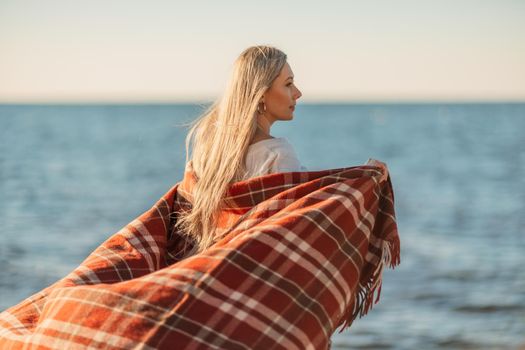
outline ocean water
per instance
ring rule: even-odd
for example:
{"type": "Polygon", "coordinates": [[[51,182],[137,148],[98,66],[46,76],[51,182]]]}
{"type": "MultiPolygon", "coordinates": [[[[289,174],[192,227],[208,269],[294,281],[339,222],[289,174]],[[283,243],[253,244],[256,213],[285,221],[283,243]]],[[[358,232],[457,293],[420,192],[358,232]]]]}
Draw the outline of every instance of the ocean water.
{"type": "MultiPolygon", "coordinates": [[[[370,157],[388,164],[394,188],[398,226],[401,239],[401,264],[393,270],[385,268],[381,299],[366,316],[357,320],[351,328],[332,337],[332,349],[518,349],[525,339],[525,103],[482,104],[298,104],[293,121],[274,123],[272,135],[286,137],[294,146],[302,163],[311,170],[361,165],[370,157]]],[[[103,241],[151,206],[173,185],[182,179],[185,157],[184,140],[187,130],[177,125],[191,120],[204,110],[202,105],[0,105],[0,311],[15,304],[66,275],[103,241]]]]}

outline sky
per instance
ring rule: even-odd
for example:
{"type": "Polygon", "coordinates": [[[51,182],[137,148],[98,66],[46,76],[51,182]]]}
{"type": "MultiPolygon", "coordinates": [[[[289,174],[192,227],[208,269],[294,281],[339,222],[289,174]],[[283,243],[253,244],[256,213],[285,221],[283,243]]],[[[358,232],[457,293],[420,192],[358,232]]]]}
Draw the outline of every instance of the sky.
{"type": "Polygon", "coordinates": [[[275,46],[286,53],[304,102],[385,101],[525,101],[525,1],[491,0],[370,0],[364,1],[338,0],[312,1],[308,0],[220,1],[48,0],[0,0],[0,103],[63,102],[185,102],[210,101],[218,97],[226,85],[235,59],[247,47],[260,44],[275,46]]]}

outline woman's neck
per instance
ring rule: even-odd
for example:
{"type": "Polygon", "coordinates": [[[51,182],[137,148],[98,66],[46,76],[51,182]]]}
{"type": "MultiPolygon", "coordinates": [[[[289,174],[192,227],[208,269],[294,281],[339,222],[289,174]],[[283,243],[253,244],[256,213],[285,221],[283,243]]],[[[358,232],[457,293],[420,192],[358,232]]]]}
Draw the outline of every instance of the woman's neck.
{"type": "Polygon", "coordinates": [[[253,139],[252,140],[251,144],[255,143],[256,142],[268,139],[274,138],[274,137],[270,135],[260,131],[261,130],[257,130],[257,131],[253,139]]]}

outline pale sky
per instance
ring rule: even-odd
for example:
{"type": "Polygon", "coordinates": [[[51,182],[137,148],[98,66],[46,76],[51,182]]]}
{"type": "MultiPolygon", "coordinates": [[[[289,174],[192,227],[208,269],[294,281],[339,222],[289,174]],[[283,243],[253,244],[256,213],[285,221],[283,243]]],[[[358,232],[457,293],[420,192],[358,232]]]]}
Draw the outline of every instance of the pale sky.
{"type": "Polygon", "coordinates": [[[233,62],[241,51],[250,45],[265,44],[276,46],[286,53],[304,102],[367,101],[446,101],[525,100],[525,1],[491,0],[365,0],[361,1],[335,0],[196,1],[70,0],[0,0],[0,102],[178,102],[211,101],[221,93],[229,76],[233,62]]]}

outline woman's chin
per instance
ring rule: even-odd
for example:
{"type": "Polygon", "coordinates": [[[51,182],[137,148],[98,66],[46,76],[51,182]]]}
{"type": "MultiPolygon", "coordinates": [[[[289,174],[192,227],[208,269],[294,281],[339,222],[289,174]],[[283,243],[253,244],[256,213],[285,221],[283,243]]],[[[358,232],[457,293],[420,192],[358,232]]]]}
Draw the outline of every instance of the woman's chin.
{"type": "Polygon", "coordinates": [[[291,110],[287,113],[282,113],[280,118],[282,119],[280,120],[292,120],[294,116],[294,111],[291,110]]]}

